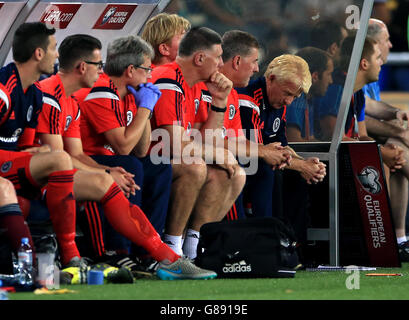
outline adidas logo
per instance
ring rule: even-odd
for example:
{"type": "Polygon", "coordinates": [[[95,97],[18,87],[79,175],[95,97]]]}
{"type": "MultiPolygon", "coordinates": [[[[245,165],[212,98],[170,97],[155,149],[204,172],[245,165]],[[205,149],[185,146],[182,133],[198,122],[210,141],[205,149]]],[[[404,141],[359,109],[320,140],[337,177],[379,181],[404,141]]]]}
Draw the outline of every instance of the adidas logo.
{"type": "Polygon", "coordinates": [[[232,264],[226,263],[222,270],[225,273],[233,273],[240,272],[238,273],[245,272],[250,272],[252,271],[251,266],[251,264],[247,264],[243,259],[242,261],[235,263],[232,264]]]}

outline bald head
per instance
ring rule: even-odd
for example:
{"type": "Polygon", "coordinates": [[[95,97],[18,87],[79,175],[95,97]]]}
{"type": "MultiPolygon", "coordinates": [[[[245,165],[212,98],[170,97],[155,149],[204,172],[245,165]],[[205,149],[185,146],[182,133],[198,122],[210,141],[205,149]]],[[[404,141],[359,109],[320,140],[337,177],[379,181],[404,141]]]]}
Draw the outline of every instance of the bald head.
{"type": "Polygon", "coordinates": [[[371,38],[377,42],[381,51],[381,55],[382,57],[383,63],[386,63],[391,47],[392,49],[392,44],[390,40],[390,36],[386,24],[382,21],[378,19],[371,18],[368,25],[367,36],[371,38]]]}

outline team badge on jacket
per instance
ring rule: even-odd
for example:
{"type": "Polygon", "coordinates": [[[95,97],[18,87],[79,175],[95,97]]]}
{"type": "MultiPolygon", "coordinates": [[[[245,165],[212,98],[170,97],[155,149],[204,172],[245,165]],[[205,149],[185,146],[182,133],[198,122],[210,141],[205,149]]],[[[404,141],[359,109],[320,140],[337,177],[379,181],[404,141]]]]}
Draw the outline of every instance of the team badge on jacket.
{"type": "Polygon", "coordinates": [[[273,126],[273,131],[276,132],[277,132],[280,126],[281,120],[280,122],[280,118],[276,118],[274,121],[273,126]]]}
{"type": "Polygon", "coordinates": [[[236,112],[235,107],[232,103],[229,107],[229,120],[232,120],[234,117],[236,112]]]}

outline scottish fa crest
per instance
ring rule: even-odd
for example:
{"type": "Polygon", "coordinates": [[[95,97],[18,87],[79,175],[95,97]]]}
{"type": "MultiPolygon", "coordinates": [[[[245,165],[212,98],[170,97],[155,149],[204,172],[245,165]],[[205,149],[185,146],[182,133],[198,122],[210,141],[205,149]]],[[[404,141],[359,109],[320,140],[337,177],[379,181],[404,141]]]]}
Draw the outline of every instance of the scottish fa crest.
{"type": "Polygon", "coordinates": [[[65,126],[64,131],[67,131],[72,121],[72,117],[71,116],[67,116],[66,118],[66,122],[65,126]]]}
{"type": "Polygon", "coordinates": [[[194,100],[195,110],[195,116],[198,112],[199,106],[200,105],[199,100],[200,99],[196,99],[194,100]]]}
{"type": "Polygon", "coordinates": [[[127,125],[128,127],[131,123],[133,119],[133,115],[132,111],[127,111],[127,125]]]}
{"type": "Polygon", "coordinates": [[[27,122],[30,122],[32,117],[33,111],[33,107],[34,106],[30,105],[27,111],[27,112],[26,116],[27,122]]]}
{"type": "Polygon", "coordinates": [[[380,175],[377,169],[373,167],[369,166],[366,166],[357,176],[357,177],[363,188],[368,192],[374,194],[378,194],[382,189],[381,183],[380,183],[379,179],[380,175]]]}
{"type": "Polygon", "coordinates": [[[280,118],[276,118],[274,121],[273,126],[273,132],[277,132],[280,126],[281,120],[280,122],[280,118]]]}
{"type": "Polygon", "coordinates": [[[12,166],[12,162],[10,161],[6,161],[8,162],[4,162],[1,167],[1,172],[3,173],[7,173],[9,170],[10,172],[10,170],[12,166]]]}
{"type": "Polygon", "coordinates": [[[234,118],[236,111],[235,107],[232,103],[229,107],[229,120],[232,120],[234,118]]]}

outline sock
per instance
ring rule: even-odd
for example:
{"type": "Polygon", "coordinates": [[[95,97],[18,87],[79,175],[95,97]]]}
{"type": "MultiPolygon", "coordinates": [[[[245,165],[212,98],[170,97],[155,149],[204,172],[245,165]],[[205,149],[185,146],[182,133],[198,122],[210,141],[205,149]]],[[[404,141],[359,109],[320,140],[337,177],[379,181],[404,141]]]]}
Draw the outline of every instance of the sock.
{"type": "Polygon", "coordinates": [[[58,240],[63,265],[67,264],[75,256],[81,257],[75,242],[76,218],[76,203],[73,194],[73,178],[74,170],[65,170],[51,173],[48,180],[46,201],[54,231],[58,240]]]}
{"type": "Polygon", "coordinates": [[[183,252],[187,257],[191,259],[195,259],[197,255],[197,246],[199,241],[200,233],[201,232],[192,229],[188,229],[186,233],[186,235],[183,246],[183,252]]]}
{"type": "Polygon", "coordinates": [[[162,238],[165,243],[174,251],[178,254],[181,255],[183,255],[182,244],[182,235],[178,236],[175,236],[167,234],[163,234],[162,238]]]}
{"type": "Polygon", "coordinates": [[[25,237],[29,239],[29,243],[33,251],[33,266],[36,262],[35,255],[35,250],[30,231],[20,209],[19,205],[17,204],[10,204],[0,207],[0,229],[3,229],[13,251],[16,256],[21,243],[21,238],[25,237]]]}
{"type": "Polygon", "coordinates": [[[404,237],[398,237],[397,239],[397,243],[400,244],[407,241],[407,240],[406,236],[402,236],[404,237]]]}
{"type": "Polygon", "coordinates": [[[107,219],[114,229],[130,240],[135,244],[140,246],[147,250],[156,261],[168,261],[171,263],[180,258],[170,247],[163,243],[159,235],[147,218],[143,212],[138,206],[131,204],[119,188],[116,183],[113,183],[108,191],[100,201],[103,207],[104,213],[107,219]]]}
{"type": "Polygon", "coordinates": [[[89,231],[93,246],[95,255],[99,257],[103,256],[105,252],[105,246],[103,234],[103,225],[100,216],[97,202],[93,201],[84,202],[85,215],[87,219],[89,231]]]}

